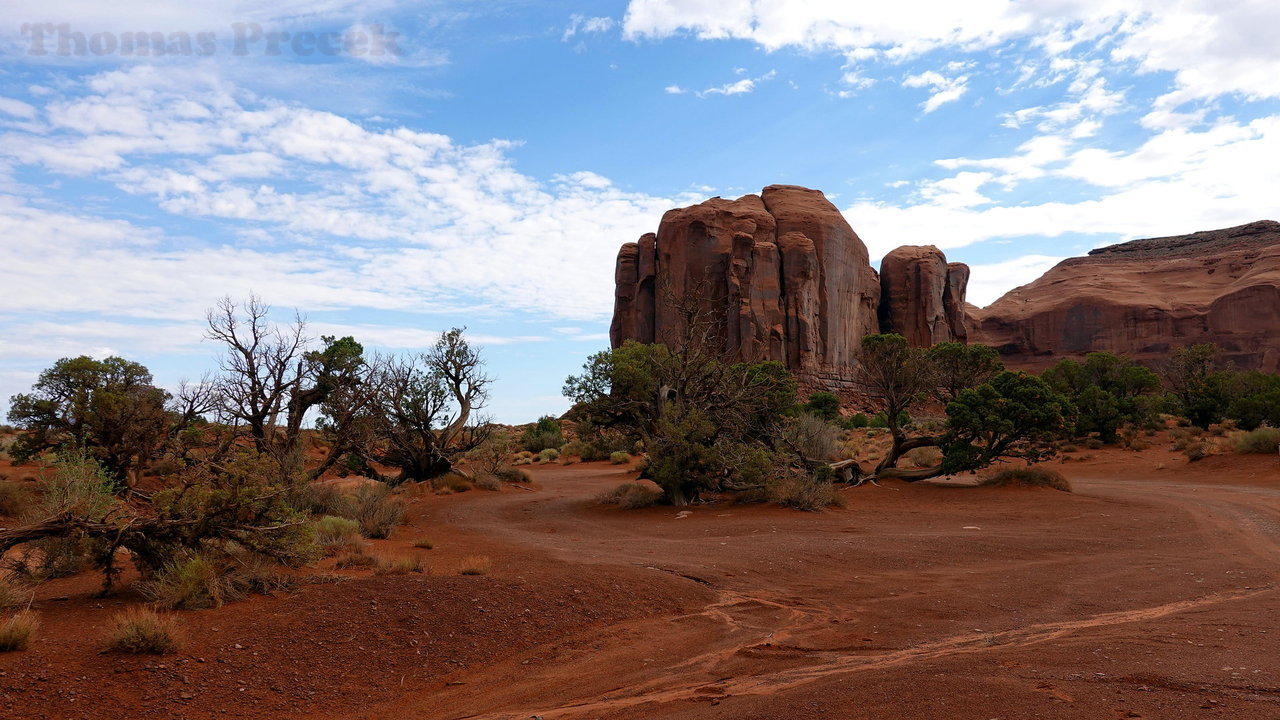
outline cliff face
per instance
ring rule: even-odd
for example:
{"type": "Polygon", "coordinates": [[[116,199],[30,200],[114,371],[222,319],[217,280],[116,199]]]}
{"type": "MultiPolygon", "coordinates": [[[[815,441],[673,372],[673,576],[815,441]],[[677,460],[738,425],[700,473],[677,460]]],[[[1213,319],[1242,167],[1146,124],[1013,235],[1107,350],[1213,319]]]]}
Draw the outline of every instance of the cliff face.
{"type": "MultiPolygon", "coordinates": [[[[615,312],[610,335],[614,348],[631,339],[643,342],[670,342],[678,337],[684,323],[670,299],[681,297],[694,300],[701,314],[713,320],[731,352],[738,360],[777,360],[814,386],[837,386],[847,382],[862,336],[880,331],[881,280],[870,266],[866,247],[841,214],[819,190],[776,185],[735,200],[717,198],[665,213],[657,232],[622,246],[616,268],[615,312]]],[[[942,253],[933,248],[919,261],[905,262],[906,271],[886,274],[883,297],[894,298],[893,321],[905,328],[928,327],[927,333],[916,333],[921,344],[964,336],[963,299],[969,271],[962,264],[948,267],[942,253]]]]}
{"type": "Polygon", "coordinates": [[[902,334],[914,346],[928,346],[953,340],[965,340],[968,334],[964,307],[969,267],[960,263],[948,263],[944,254],[935,246],[903,246],[889,253],[882,261],[880,274],[882,291],[879,314],[881,332],[902,334]]]}
{"type": "Polygon", "coordinates": [[[995,345],[1013,364],[1043,365],[1063,356],[1101,350],[1123,353],[1145,362],[1158,362],[1173,349],[1196,343],[1215,342],[1238,368],[1280,372],[1280,222],[1262,221],[1232,228],[1180,236],[1140,240],[1094,250],[1089,256],[1065,260],[1039,279],[1010,292],[985,309],[970,309],[971,341],[995,345]]]}

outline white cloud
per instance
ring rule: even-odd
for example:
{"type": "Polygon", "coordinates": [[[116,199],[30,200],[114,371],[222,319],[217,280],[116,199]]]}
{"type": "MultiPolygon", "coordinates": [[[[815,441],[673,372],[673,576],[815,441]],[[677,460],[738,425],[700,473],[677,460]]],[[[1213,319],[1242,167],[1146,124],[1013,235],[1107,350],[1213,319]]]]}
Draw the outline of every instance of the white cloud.
{"type": "MultiPolygon", "coordinates": [[[[774,79],[777,74],[775,70],[770,71],[756,78],[745,78],[722,85],[709,88],[694,93],[697,97],[702,98],[714,95],[720,95],[729,96],[747,94],[753,92],[757,87],[759,83],[774,79]]],[[[666,89],[669,94],[682,94],[685,92],[677,86],[671,86],[666,89]]]]}
{"type": "Polygon", "coordinates": [[[616,21],[610,17],[590,17],[579,14],[573,14],[570,18],[570,23],[563,32],[561,40],[566,42],[580,34],[595,34],[609,31],[616,25],[616,21]]]}
{"type": "Polygon", "coordinates": [[[930,88],[932,93],[928,99],[920,105],[926,114],[934,111],[944,104],[955,101],[964,95],[967,90],[968,76],[946,77],[934,71],[927,71],[917,75],[910,75],[903,80],[903,86],[913,88],[930,88]]]}
{"type": "Polygon", "coordinates": [[[994,263],[972,265],[970,280],[967,287],[967,301],[979,307],[986,307],[1010,290],[1035,280],[1065,258],[1033,254],[1017,257],[1010,260],[994,263]]]}
{"type": "Polygon", "coordinates": [[[1049,57],[1063,55],[1085,45],[1109,50],[1112,61],[1134,63],[1145,72],[1173,72],[1176,86],[1189,99],[1207,99],[1234,92],[1249,98],[1280,98],[1280,44],[1275,43],[1274,28],[1280,27],[1280,5],[1270,0],[1244,0],[1227,4],[1212,0],[1190,0],[1174,4],[1152,0],[1138,0],[1119,4],[1111,0],[1073,0],[1051,3],[1029,3],[1000,0],[945,3],[927,0],[869,4],[830,0],[631,0],[623,22],[624,36],[634,39],[661,39],[685,32],[701,39],[737,39],[755,42],[770,52],[787,46],[829,50],[900,61],[941,47],[969,51],[990,48],[1015,39],[1029,39],[1049,57]]]}
{"type": "Polygon", "coordinates": [[[667,86],[663,90],[668,94],[676,95],[685,94],[687,91],[678,85],[672,85],[667,86]]]}
{"type": "Polygon", "coordinates": [[[445,136],[399,128],[372,130],[337,115],[250,97],[199,69],[138,68],[102,74],[50,96],[44,110],[50,120],[41,132],[0,132],[0,160],[60,174],[101,178],[171,214],[210,221],[212,227],[237,229],[227,237],[199,242],[87,212],[48,209],[14,197],[0,197],[0,233],[27,241],[0,244],[0,267],[6,267],[5,306],[15,311],[94,311],[190,320],[222,294],[264,293],[272,303],[320,310],[341,307],[433,312],[464,309],[481,314],[530,309],[550,318],[601,319],[611,312],[611,270],[618,244],[652,229],[663,212],[686,198],[665,198],[627,192],[594,172],[569,173],[543,184],[514,170],[508,155],[510,142],[461,145],[445,136]],[[130,108],[123,118],[103,108],[130,108]]]}

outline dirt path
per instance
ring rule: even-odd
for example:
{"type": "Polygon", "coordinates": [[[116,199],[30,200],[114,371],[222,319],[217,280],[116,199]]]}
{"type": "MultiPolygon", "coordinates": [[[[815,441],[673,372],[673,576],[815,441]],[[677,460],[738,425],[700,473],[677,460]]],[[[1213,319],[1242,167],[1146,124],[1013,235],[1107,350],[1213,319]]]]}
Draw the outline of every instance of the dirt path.
{"type": "Polygon", "coordinates": [[[627,477],[597,465],[541,469],[538,491],[450,505],[435,518],[508,550],[516,563],[560,565],[564,573],[588,575],[603,567],[674,576],[715,591],[716,600],[696,613],[646,617],[557,641],[553,663],[540,648],[467,675],[460,683],[367,709],[364,718],[857,718],[1176,718],[1187,717],[1280,718],[1280,595],[1275,586],[1280,550],[1280,484],[1197,483],[1185,475],[1089,477],[1082,469],[1074,494],[896,485],[849,490],[850,509],[813,515],[761,507],[701,506],[682,518],[670,507],[627,513],[593,507],[588,499],[627,477]]]}

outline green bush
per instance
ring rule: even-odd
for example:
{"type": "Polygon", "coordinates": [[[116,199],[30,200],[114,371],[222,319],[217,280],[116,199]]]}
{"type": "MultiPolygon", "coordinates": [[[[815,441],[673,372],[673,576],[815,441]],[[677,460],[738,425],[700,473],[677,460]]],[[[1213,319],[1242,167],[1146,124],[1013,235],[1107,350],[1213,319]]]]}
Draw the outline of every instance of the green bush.
{"type": "Polygon", "coordinates": [[[859,412],[843,420],[840,424],[845,429],[861,429],[869,427],[871,420],[865,413],[859,412]]]}
{"type": "Polygon", "coordinates": [[[553,462],[559,459],[560,455],[559,451],[555,448],[548,447],[542,450],[537,456],[538,462],[547,463],[553,462]]]}
{"type": "Polygon", "coordinates": [[[1264,426],[1252,431],[1247,432],[1236,438],[1235,445],[1236,452],[1243,454],[1276,454],[1280,448],[1280,429],[1264,426]]]}
{"type": "Polygon", "coordinates": [[[241,598],[243,594],[229,576],[227,569],[204,555],[195,555],[188,558],[173,561],[157,573],[152,579],[139,583],[139,590],[160,608],[169,610],[178,609],[191,610],[218,607],[241,598]]]}
{"type": "Polygon", "coordinates": [[[813,393],[803,407],[804,412],[829,422],[836,420],[840,413],[840,400],[834,393],[823,391],[813,393]]]}
{"type": "Polygon", "coordinates": [[[1036,467],[1006,469],[998,472],[982,481],[980,485],[990,487],[1040,487],[1049,488],[1065,492],[1071,492],[1071,486],[1068,480],[1060,473],[1052,469],[1036,467]]]}
{"type": "Polygon", "coordinates": [[[544,416],[522,434],[520,442],[526,451],[537,453],[549,448],[558,448],[565,444],[561,427],[559,421],[551,416],[544,416]]]}
{"type": "Polygon", "coordinates": [[[324,549],[326,553],[332,555],[341,550],[348,549],[359,545],[359,539],[361,532],[359,523],[351,519],[333,516],[324,516],[314,523],[317,545],[324,549]]]}
{"type": "Polygon", "coordinates": [[[610,453],[609,459],[611,463],[617,465],[630,463],[631,457],[627,452],[621,451],[610,453]]]}

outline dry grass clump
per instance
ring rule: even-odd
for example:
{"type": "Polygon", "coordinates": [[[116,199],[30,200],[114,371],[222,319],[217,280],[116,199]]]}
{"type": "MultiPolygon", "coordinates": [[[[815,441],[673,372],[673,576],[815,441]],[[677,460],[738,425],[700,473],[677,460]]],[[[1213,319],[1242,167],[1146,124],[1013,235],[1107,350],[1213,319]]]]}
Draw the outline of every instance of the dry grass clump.
{"type": "Polygon", "coordinates": [[[616,505],[627,510],[638,509],[653,506],[663,498],[663,492],[641,483],[624,483],[612,490],[601,494],[596,498],[596,502],[603,505],[616,505]]]}
{"type": "Polygon", "coordinates": [[[504,482],[515,483],[528,483],[533,481],[533,475],[526,470],[508,466],[503,466],[494,475],[504,482]]]}
{"type": "Polygon", "coordinates": [[[1183,454],[1188,458],[1188,462],[1197,462],[1212,454],[1213,448],[1210,443],[1197,439],[1185,445],[1183,449],[1183,454]]]}
{"type": "Polygon", "coordinates": [[[421,549],[430,550],[434,548],[434,545],[432,541],[426,538],[419,538],[413,542],[413,547],[421,549]]]}
{"type": "Polygon", "coordinates": [[[357,521],[334,516],[324,516],[314,523],[316,543],[327,556],[333,556],[344,550],[352,550],[360,547],[361,525],[357,521]]]}
{"type": "Polygon", "coordinates": [[[557,461],[560,457],[560,453],[558,449],[554,448],[545,448],[537,454],[536,458],[538,463],[549,463],[557,461]]]}
{"type": "Polygon", "coordinates": [[[161,609],[172,610],[188,610],[214,608],[243,598],[252,593],[267,594],[290,589],[294,584],[293,579],[270,562],[260,558],[212,557],[201,553],[172,561],[152,577],[138,584],[139,591],[161,609]]]}
{"type": "Polygon", "coordinates": [[[353,513],[350,517],[360,524],[361,533],[367,538],[382,539],[389,537],[394,528],[403,521],[406,509],[404,501],[397,497],[393,497],[389,488],[383,483],[370,483],[359,486],[352,498],[353,504],[353,513]]]}
{"type": "Polygon", "coordinates": [[[337,559],[335,563],[335,569],[358,568],[366,568],[371,567],[377,564],[377,558],[367,553],[362,548],[348,553],[337,559]]]}
{"type": "Polygon", "coordinates": [[[1242,454],[1276,454],[1280,445],[1280,429],[1264,426],[1236,437],[1234,444],[1236,452],[1242,454]]]}
{"type": "Polygon", "coordinates": [[[462,475],[454,472],[450,472],[436,478],[432,482],[432,487],[440,494],[445,494],[460,493],[469,491],[474,488],[472,482],[462,475]]]}
{"type": "Polygon", "coordinates": [[[32,501],[31,493],[26,487],[19,483],[0,478],[0,516],[16,517],[22,515],[30,508],[32,501]]]}
{"type": "Polygon", "coordinates": [[[829,467],[828,472],[812,477],[789,475],[771,480],[766,487],[767,496],[769,500],[782,506],[810,512],[817,511],[830,507],[844,507],[846,503],[844,495],[837,490],[830,479],[829,467]]]}
{"type": "Polygon", "coordinates": [[[355,508],[352,498],[335,484],[326,482],[316,482],[299,485],[291,489],[289,499],[292,506],[306,513],[350,518],[354,516],[355,508]]]}
{"type": "Polygon", "coordinates": [[[940,465],[943,460],[943,454],[940,448],[934,447],[919,447],[906,452],[905,457],[912,466],[918,468],[931,468],[940,465]]]}
{"type": "Polygon", "coordinates": [[[38,615],[30,610],[23,610],[0,622],[0,652],[25,650],[29,646],[30,640],[38,628],[40,623],[38,615]]]}
{"type": "Polygon", "coordinates": [[[0,576],[0,608],[10,608],[28,604],[34,596],[32,592],[22,587],[13,576],[0,576]]]}
{"type": "Polygon", "coordinates": [[[620,465],[629,463],[631,461],[631,457],[626,451],[617,451],[610,454],[609,459],[611,464],[620,465]]]}
{"type": "Polygon", "coordinates": [[[1065,492],[1071,492],[1071,486],[1068,480],[1060,473],[1052,469],[1035,467],[1005,469],[985,479],[979,484],[986,487],[1040,487],[1049,488],[1065,492]]]}
{"type": "Polygon", "coordinates": [[[382,575],[402,575],[412,573],[423,573],[426,565],[421,558],[413,555],[399,555],[395,556],[378,558],[374,567],[375,574],[382,575]]]}
{"type": "Polygon", "coordinates": [[[491,567],[491,559],[487,556],[482,556],[474,555],[463,558],[458,568],[458,574],[466,576],[475,576],[484,575],[488,573],[491,567]]]}
{"type": "Polygon", "coordinates": [[[114,615],[111,628],[104,640],[106,650],[136,654],[166,654],[175,652],[182,646],[183,634],[176,619],[169,615],[163,615],[145,607],[132,607],[114,615]]]}

